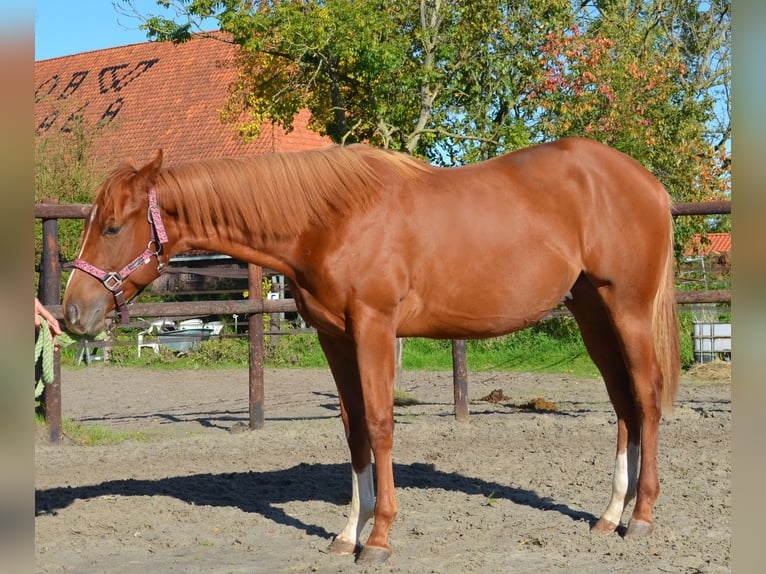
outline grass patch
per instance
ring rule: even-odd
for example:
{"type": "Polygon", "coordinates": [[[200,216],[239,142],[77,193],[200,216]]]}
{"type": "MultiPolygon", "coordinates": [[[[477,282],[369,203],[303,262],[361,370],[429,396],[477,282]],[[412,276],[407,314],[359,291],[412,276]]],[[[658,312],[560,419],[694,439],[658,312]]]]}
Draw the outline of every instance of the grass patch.
{"type": "Polygon", "coordinates": [[[394,394],[394,406],[398,406],[401,407],[417,405],[421,402],[417,397],[412,394],[408,392],[397,389],[395,389],[394,394]]]}
{"type": "MultiPolygon", "coordinates": [[[[599,377],[598,371],[587,353],[574,320],[568,317],[561,317],[535,325],[522,331],[490,339],[473,340],[466,342],[468,372],[495,371],[565,373],[586,377],[599,377]]],[[[403,365],[406,370],[452,370],[452,345],[450,340],[407,339],[404,348],[403,365]]]]}
{"type": "MultiPolygon", "coordinates": [[[[62,421],[63,433],[71,443],[82,446],[111,446],[130,441],[137,442],[150,442],[156,439],[158,433],[138,431],[116,431],[95,425],[86,425],[66,418],[62,421]]],[[[46,426],[46,422],[42,416],[36,415],[36,425],[46,426]]]]}
{"type": "MultiPolygon", "coordinates": [[[[136,335],[128,333],[119,333],[110,348],[110,356],[107,365],[136,368],[147,367],[155,369],[198,369],[247,368],[249,364],[249,343],[246,337],[225,336],[199,343],[197,348],[186,353],[178,353],[164,346],[160,346],[158,354],[147,348],[142,349],[141,358],[137,355],[136,335]]],[[[264,366],[268,367],[327,368],[328,364],[315,335],[308,334],[275,336],[265,344],[264,366]]],[[[76,368],[76,350],[73,346],[61,350],[62,365],[76,368]]],[[[78,366],[84,367],[84,362],[78,366]]]]}
{"type": "MultiPolygon", "coordinates": [[[[561,373],[585,377],[599,377],[599,373],[586,351],[573,318],[565,316],[556,318],[534,325],[527,329],[501,337],[467,341],[467,362],[469,372],[528,372],[561,373]]],[[[200,343],[196,349],[185,354],[178,354],[165,347],[160,347],[160,353],[156,354],[149,349],[142,349],[142,357],[137,356],[135,332],[119,331],[108,364],[135,368],[146,367],[157,369],[194,369],[247,368],[249,361],[249,347],[247,338],[228,336],[200,343]]],[[[277,335],[266,339],[264,365],[270,368],[328,368],[327,363],[316,336],[311,334],[277,335]]],[[[448,371],[452,369],[452,341],[408,338],[404,346],[403,367],[407,370],[435,370],[448,371]]],[[[681,346],[682,364],[686,369],[693,365],[690,314],[681,314],[681,346]]],[[[75,349],[71,347],[62,351],[62,365],[74,366],[75,349]]]]}
{"type": "MultiPolygon", "coordinates": [[[[493,371],[566,373],[589,377],[598,376],[598,371],[591,361],[578,335],[572,339],[557,338],[543,332],[532,333],[528,330],[492,339],[467,341],[467,360],[469,372],[493,371]]],[[[178,354],[165,347],[160,347],[160,352],[156,354],[149,349],[143,349],[139,358],[134,344],[125,344],[118,340],[112,350],[108,365],[125,367],[163,369],[194,369],[247,368],[249,361],[249,347],[247,339],[230,337],[203,342],[194,350],[184,354],[178,354]]],[[[272,342],[265,345],[264,365],[269,368],[327,368],[328,364],[315,335],[276,335],[272,342]]],[[[407,338],[404,345],[403,366],[405,370],[426,370],[447,371],[452,369],[452,341],[414,338],[407,338]]],[[[74,349],[63,349],[61,364],[75,368],[74,349]]]]}

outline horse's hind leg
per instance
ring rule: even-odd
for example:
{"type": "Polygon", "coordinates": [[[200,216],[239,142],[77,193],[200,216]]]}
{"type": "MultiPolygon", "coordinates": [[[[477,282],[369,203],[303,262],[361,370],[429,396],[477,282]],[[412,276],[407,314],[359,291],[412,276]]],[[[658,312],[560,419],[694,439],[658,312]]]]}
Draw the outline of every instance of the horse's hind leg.
{"type": "Polygon", "coordinates": [[[588,279],[582,276],[572,289],[573,298],[565,302],[579,324],[584,343],[592,359],[603,376],[610,399],[614,407],[618,420],[617,444],[611,498],[607,508],[592,529],[597,532],[611,533],[618,527],[625,506],[635,497],[638,471],[641,435],[639,420],[627,370],[618,338],[599,294],[588,279]]]}
{"type": "Polygon", "coordinates": [[[364,414],[359,373],[354,345],[351,341],[331,338],[319,332],[319,340],[327,358],[336,383],[340,401],[341,413],[352,462],[352,497],[348,520],[343,530],[334,538],[329,547],[331,553],[341,555],[354,554],[360,547],[359,538],[362,530],[369,519],[373,517],[375,501],[375,497],[371,459],[371,450],[364,420],[364,414]]]}
{"type": "Polygon", "coordinates": [[[649,535],[653,529],[652,512],[660,491],[657,467],[657,458],[659,443],[659,426],[662,410],[662,375],[655,349],[652,328],[652,297],[641,299],[631,286],[620,288],[613,285],[604,289],[604,300],[609,307],[615,328],[622,344],[624,360],[630,376],[631,390],[640,427],[640,466],[637,485],[636,502],[625,537],[637,537],[649,535]]]}

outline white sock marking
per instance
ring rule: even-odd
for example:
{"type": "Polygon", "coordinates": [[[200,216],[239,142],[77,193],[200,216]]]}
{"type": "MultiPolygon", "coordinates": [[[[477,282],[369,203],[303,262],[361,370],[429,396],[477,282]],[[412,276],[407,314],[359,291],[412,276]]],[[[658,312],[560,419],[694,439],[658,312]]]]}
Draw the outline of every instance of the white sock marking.
{"type": "Polygon", "coordinates": [[[374,515],[375,498],[372,465],[368,465],[364,470],[358,473],[352,469],[352,498],[348,521],[342,532],[338,536],[339,539],[357,544],[362,530],[367,522],[374,515]]]}
{"type": "Polygon", "coordinates": [[[635,497],[638,474],[638,466],[640,450],[640,445],[629,442],[626,451],[616,455],[612,489],[612,496],[606,511],[602,514],[601,518],[615,524],[619,524],[626,504],[635,497]]]}

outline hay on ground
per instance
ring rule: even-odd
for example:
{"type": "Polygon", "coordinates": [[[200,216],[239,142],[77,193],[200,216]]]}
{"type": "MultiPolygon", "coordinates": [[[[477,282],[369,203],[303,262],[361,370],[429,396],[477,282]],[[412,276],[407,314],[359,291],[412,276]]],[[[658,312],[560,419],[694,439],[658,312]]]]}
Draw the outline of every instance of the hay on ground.
{"type": "Polygon", "coordinates": [[[712,361],[714,362],[696,364],[686,373],[689,375],[698,378],[720,381],[725,380],[731,380],[731,363],[723,361],[712,361]]]}

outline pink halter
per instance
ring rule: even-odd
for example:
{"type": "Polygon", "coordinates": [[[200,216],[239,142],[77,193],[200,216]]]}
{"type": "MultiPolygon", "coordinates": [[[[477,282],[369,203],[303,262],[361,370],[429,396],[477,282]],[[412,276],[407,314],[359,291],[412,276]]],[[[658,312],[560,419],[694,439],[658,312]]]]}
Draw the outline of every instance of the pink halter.
{"type": "Polygon", "coordinates": [[[159,258],[164,246],[168,241],[168,236],[162,221],[160,209],[156,197],[156,190],[153,186],[148,193],[149,201],[148,220],[151,225],[151,238],[145,250],[132,261],[118,271],[104,271],[79,258],[75,259],[73,264],[75,268],[85,271],[102,282],[105,288],[112,292],[115,299],[117,310],[120,314],[122,324],[127,324],[129,320],[129,314],[122,287],[123,281],[134,271],[144,264],[148,264],[153,256],[157,256],[158,264],[157,270],[160,274],[164,272],[165,265],[159,258]]]}

